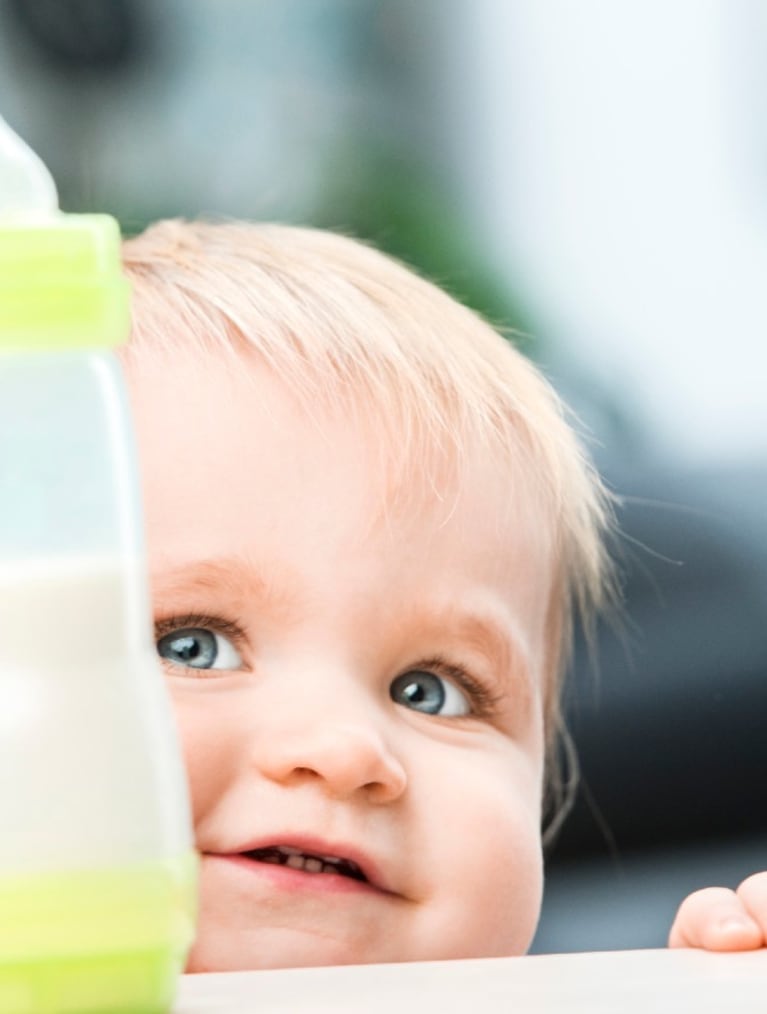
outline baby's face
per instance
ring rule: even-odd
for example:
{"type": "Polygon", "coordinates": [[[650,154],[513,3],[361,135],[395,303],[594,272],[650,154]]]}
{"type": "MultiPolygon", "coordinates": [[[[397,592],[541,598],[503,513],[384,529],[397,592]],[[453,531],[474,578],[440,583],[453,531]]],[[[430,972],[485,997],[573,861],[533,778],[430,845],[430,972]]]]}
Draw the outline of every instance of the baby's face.
{"type": "Polygon", "coordinates": [[[381,511],[382,478],[368,441],[345,422],[322,417],[311,425],[278,384],[244,363],[239,379],[212,360],[153,360],[129,372],[139,431],[158,644],[179,724],[190,781],[197,845],[202,855],[200,922],[188,970],[218,970],[505,955],[524,952],[537,925],[542,881],[539,825],[543,758],[542,690],[551,559],[524,486],[481,460],[465,471],[462,491],[440,500],[425,487],[410,506],[381,511]]]}

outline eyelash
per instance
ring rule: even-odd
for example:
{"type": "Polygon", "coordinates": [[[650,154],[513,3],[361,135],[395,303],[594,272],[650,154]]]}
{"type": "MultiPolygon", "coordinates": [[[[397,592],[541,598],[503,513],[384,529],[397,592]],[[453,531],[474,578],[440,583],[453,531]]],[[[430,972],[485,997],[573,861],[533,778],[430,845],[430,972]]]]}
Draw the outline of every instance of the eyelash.
{"type": "Polygon", "coordinates": [[[235,621],[226,620],[221,617],[200,613],[190,613],[177,616],[173,616],[162,619],[155,619],[154,630],[155,641],[166,635],[187,628],[202,628],[232,639],[236,647],[240,647],[248,640],[243,627],[235,621]]]}
{"type": "Polygon", "coordinates": [[[420,660],[414,664],[407,667],[404,671],[419,670],[431,672],[436,675],[450,680],[466,693],[470,701],[472,708],[470,714],[465,717],[488,718],[495,714],[501,701],[501,695],[494,693],[483,683],[469,673],[464,667],[448,661],[443,656],[435,655],[420,660]]]}

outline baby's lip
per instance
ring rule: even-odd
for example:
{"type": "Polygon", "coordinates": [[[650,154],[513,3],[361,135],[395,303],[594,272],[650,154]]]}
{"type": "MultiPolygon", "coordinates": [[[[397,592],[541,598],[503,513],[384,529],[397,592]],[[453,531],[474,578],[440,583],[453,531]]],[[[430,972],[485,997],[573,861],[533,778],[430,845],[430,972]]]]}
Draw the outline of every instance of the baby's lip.
{"type": "Polygon", "coordinates": [[[233,849],[216,853],[220,855],[241,855],[260,851],[279,850],[289,850],[334,864],[339,863],[339,872],[343,872],[355,879],[385,893],[396,893],[390,885],[381,870],[380,864],[366,851],[355,845],[344,842],[328,840],[302,834],[282,833],[275,833],[262,835],[233,849]]]}

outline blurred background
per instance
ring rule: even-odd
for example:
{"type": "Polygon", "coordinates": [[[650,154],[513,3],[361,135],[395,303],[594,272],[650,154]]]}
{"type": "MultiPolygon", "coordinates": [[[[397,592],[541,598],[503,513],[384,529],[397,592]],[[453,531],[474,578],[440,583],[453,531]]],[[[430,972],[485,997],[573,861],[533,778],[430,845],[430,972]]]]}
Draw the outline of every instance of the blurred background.
{"type": "Polygon", "coordinates": [[[129,233],[160,216],[222,215],[317,224],[356,234],[405,259],[507,330],[543,368],[574,409],[602,472],[622,500],[620,546],[627,614],[620,628],[600,630],[596,667],[579,644],[568,692],[568,714],[583,768],[578,802],[548,859],[546,902],[534,950],[550,951],[662,946],[680,898],[698,886],[736,883],[767,864],[767,341],[767,5],[747,0],[292,0],[0,0],[0,112],[42,157],[56,177],[64,210],[112,212],[129,233]]]}

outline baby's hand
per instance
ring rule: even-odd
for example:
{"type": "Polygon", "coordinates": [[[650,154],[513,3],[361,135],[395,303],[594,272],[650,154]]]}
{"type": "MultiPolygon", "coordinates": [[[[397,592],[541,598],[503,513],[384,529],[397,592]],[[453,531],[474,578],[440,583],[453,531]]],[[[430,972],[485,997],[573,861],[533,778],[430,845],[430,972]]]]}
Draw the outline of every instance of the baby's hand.
{"type": "Polygon", "coordinates": [[[683,901],[678,911],[669,936],[669,947],[695,947],[713,951],[731,951],[752,950],[767,946],[767,872],[752,875],[741,883],[736,891],[724,888],[707,888],[694,892],[683,901]]]}

